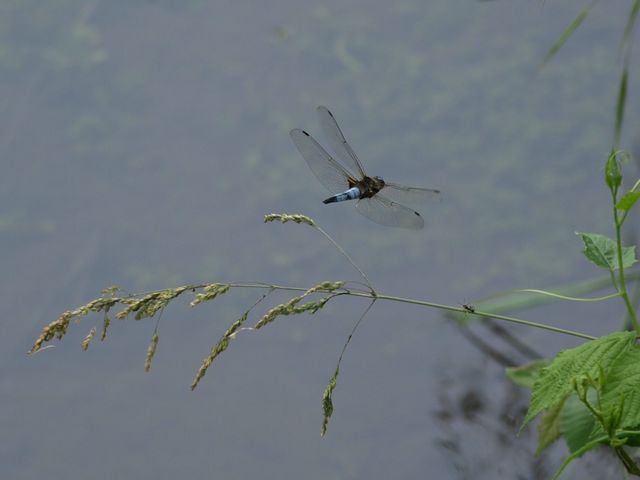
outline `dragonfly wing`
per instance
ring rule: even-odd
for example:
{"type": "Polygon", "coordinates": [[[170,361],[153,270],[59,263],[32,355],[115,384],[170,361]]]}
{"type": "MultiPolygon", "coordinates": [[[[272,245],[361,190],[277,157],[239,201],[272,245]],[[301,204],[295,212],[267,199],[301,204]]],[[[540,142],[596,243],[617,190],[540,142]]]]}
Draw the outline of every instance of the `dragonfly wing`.
{"type": "Polygon", "coordinates": [[[414,204],[419,205],[429,201],[440,200],[440,192],[439,190],[416,187],[410,187],[390,182],[385,182],[385,186],[382,191],[383,194],[394,202],[406,203],[412,205],[414,204]]]}
{"type": "MultiPolygon", "coordinates": [[[[300,129],[293,129],[290,133],[292,140],[314,174],[317,178],[327,189],[333,193],[339,193],[349,188],[349,179],[351,176],[337,161],[333,159],[319,143],[306,132],[300,129]]],[[[352,183],[356,183],[354,179],[352,183]]]]}
{"type": "Polygon", "coordinates": [[[331,147],[338,156],[355,176],[364,177],[365,173],[361,163],[353,150],[345,138],[332,113],[325,106],[319,106],[317,109],[321,127],[331,147]]]}
{"type": "Polygon", "coordinates": [[[382,225],[396,227],[415,229],[422,229],[424,226],[424,221],[421,215],[415,211],[378,194],[372,197],[359,200],[356,205],[358,212],[373,221],[382,225]]]}

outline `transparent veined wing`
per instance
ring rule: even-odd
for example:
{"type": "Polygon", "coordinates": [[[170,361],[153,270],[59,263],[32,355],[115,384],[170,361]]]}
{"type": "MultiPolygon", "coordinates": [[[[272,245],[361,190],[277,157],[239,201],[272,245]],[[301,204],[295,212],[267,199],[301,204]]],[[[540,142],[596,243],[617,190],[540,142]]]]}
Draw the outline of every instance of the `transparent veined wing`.
{"type": "Polygon", "coordinates": [[[406,203],[410,205],[420,205],[430,201],[440,201],[440,192],[439,190],[416,187],[410,187],[390,182],[385,182],[385,187],[380,192],[393,201],[400,203],[406,203]]]}
{"type": "Polygon", "coordinates": [[[317,106],[317,111],[321,127],[331,147],[336,155],[344,162],[351,174],[361,178],[365,176],[365,173],[361,163],[353,150],[346,140],[332,113],[325,106],[317,106]]]}
{"type": "Polygon", "coordinates": [[[295,145],[318,180],[332,193],[340,193],[349,188],[349,177],[355,184],[355,179],[334,159],[325,150],[317,141],[306,132],[300,129],[294,129],[289,133],[295,145]]]}
{"type": "Polygon", "coordinates": [[[355,206],[358,212],[373,221],[382,225],[395,227],[399,227],[413,229],[422,229],[424,226],[424,221],[421,215],[417,212],[389,199],[384,196],[377,194],[370,198],[360,199],[355,206]]]}

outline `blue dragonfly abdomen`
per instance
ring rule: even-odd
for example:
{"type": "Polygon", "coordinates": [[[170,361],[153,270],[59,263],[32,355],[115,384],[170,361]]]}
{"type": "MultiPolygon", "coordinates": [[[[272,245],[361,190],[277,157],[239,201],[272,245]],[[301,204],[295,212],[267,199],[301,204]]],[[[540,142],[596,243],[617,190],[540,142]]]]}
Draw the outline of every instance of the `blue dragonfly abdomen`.
{"type": "Polygon", "coordinates": [[[349,200],[359,199],[361,196],[361,190],[357,187],[353,187],[341,193],[328,198],[323,201],[324,204],[339,202],[349,200]]]}

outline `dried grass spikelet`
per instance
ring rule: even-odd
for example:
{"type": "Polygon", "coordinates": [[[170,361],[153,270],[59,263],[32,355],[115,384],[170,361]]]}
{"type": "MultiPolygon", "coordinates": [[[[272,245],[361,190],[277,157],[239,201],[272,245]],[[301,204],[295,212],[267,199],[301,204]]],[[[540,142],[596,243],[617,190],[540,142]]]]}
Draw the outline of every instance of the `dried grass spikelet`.
{"type": "Polygon", "coordinates": [[[83,351],[87,350],[96,332],[96,327],[92,327],[88,334],[85,336],[82,342],[81,346],[83,351]]]}
{"type": "Polygon", "coordinates": [[[321,429],[321,436],[324,436],[326,433],[329,420],[332,415],[334,408],[332,400],[332,396],[333,392],[336,387],[337,383],[337,378],[339,374],[339,368],[336,369],[327,386],[324,391],[322,400],[323,408],[323,421],[321,429]]]}
{"type": "Polygon", "coordinates": [[[65,311],[60,317],[43,328],[39,336],[36,340],[29,353],[37,352],[42,347],[43,343],[47,342],[55,338],[61,339],[66,334],[70,321],[75,316],[73,311],[65,311]]]}
{"type": "Polygon", "coordinates": [[[147,351],[145,359],[144,366],[145,371],[149,371],[151,367],[153,358],[155,354],[157,347],[159,339],[159,335],[155,332],[149,345],[147,351]]]}
{"type": "Polygon", "coordinates": [[[236,333],[247,319],[249,313],[248,309],[239,319],[232,323],[230,327],[225,332],[217,343],[212,348],[209,355],[203,360],[199,369],[190,386],[191,390],[194,390],[205,375],[208,369],[217,357],[228,348],[230,340],[234,338],[236,333]]]}
{"type": "Polygon", "coordinates": [[[230,284],[212,283],[214,284],[209,284],[203,287],[202,292],[196,295],[194,299],[189,305],[194,306],[207,301],[215,299],[219,295],[224,294],[228,292],[230,288],[230,284]]]}
{"type": "Polygon", "coordinates": [[[265,223],[269,222],[278,221],[285,223],[291,221],[299,224],[302,223],[312,226],[316,226],[315,222],[309,217],[305,215],[297,214],[267,214],[264,218],[265,223]]]}
{"type": "Polygon", "coordinates": [[[122,320],[132,313],[135,313],[134,319],[141,320],[145,318],[153,317],[157,312],[161,310],[172,300],[190,288],[186,286],[181,287],[171,288],[157,291],[149,293],[139,298],[120,299],[120,303],[128,305],[127,307],[116,314],[117,319],[122,320]]]}
{"type": "Polygon", "coordinates": [[[336,282],[331,282],[325,281],[307,290],[300,296],[294,297],[286,303],[277,305],[267,312],[256,324],[253,328],[259,329],[275,320],[278,316],[296,314],[307,312],[314,314],[319,310],[331,299],[335,296],[334,290],[340,289],[344,286],[344,282],[340,281],[336,282]],[[311,294],[320,291],[330,293],[319,300],[306,303],[302,305],[298,305],[304,298],[311,294]]]}
{"type": "Polygon", "coordinates": [[[110,318],[106,313],[103,320],[103,323],[100,340],[103,341],[106,339],[108,329],[110,325],[110,318]]]}
{"type": "Polygon", "coordinates": [[[67,332],[71,320],[75,318],[78,319],[92,312],[108,312],[110,308],[122,299],[117,298],[108,298],[102,297],[94,300],[74,310],[66,310],[59,318],[45,326],[36,340],[29,353],[34,353],[41,349],[43,344],[55,338],[62,339],[67,332]]]}

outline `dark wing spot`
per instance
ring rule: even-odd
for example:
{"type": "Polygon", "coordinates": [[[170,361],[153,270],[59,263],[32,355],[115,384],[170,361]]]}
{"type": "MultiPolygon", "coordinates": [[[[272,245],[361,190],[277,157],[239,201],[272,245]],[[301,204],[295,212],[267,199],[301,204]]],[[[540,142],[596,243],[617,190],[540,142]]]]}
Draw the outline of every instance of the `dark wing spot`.
{"type": "Polygon", "coordinates": [[[421,215],[416,211],[414,211],[414,214],[419,217],[421,217],[421,215]]]}
{"type": "Polygon", "coordinates": [[[310,136],[306,131],[302,130],[302,133],[307,136],[310,137],[310,136]]]}

